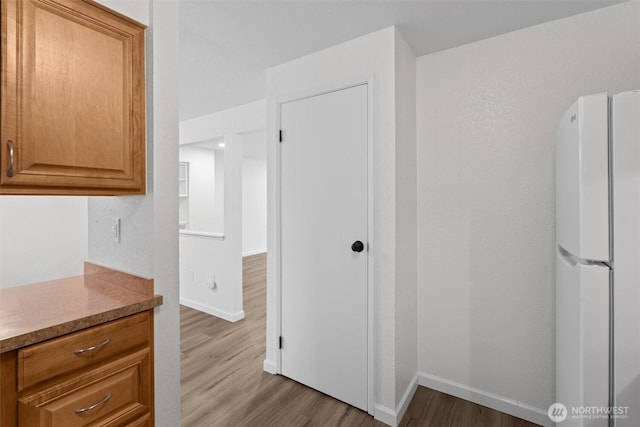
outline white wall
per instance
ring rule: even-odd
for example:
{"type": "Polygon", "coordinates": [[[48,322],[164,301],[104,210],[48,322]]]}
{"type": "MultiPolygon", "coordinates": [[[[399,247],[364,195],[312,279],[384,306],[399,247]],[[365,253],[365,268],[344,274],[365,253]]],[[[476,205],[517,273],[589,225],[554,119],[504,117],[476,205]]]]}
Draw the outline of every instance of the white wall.
{"type": "Polygon", "coordinates": [[[147,277],[154,277],[153,260],[153,197],[150,187],[152,177],[147,173],[148,196],[98,197],[89,197],[88,210],[89,221],[88,240],[88,255],[91,262],[147,277]],[[121,218],[120,243],[113,242],[111,227],[112,218],[121,218]]]}
{"type": "Polygon", "coordinates": [[[179,161],[189,163],[188,184],[188,222],[188,229],[208,232],[223,233],[224,190],[219,180],[223,175],[222,160],[223,154],[210,149],[193,146],[181,146],[179,150],[179,161]]]}
{"type": "Polygon", "coordinates": [[[396,413],[402,414],[406,408],[397,405],[408,405],[416,386],[417,360],[417,267],[416,228],[417,230],[416,204],[416,58],[411,49],[401,35],[397,34],[395,40],[395,60],[396,68],[395,75],[396,97],[395,101],[396,187],[396,289],[395,293],[396,339],[396,379],[395,397],[396,413]],[[403,398],[406,391],[411,394],[403,398]]]}
{"type": "Polygon", "coordinates": [[[153,255],[154,283],[156,292],[164,295],[163,305],[155,310],[155,427],[174,427],[180,424],[180,331],[178,273],[178,239],[176,227],[178,220],[178,199],[177,195],[178,167],[178,103],[179,70],[178,33],[178,1],[151,0],[151,31],[148,31],[147,57],[152,56],[152,62],[148,59],[148,72],[152,72],[147,81],[151,94],[148,104],[151,109],[148,114],[153,124],[147,133],[152,139],[153,217],[153,235],[146,237],[150,242],[153,255]]]}
{"type": "Polygon", "coordinates": [[[150,21],[149,0],[92,0],[99,3],[114,11],[148,26],[150,21]]]}
{"type": "MultiPolygon", "coordinates": [[[[177,195],[178,133],[178,2],[159,0],[138,0],[149,5],[150,28],[147,32],[147,141],[147,196],[95,197],[89,198],[89,257],[90,261],[154,278],[155,293],[163,295],[163,305],[155,309],[155,390],[156,427],[173,427],[180,424],[180,364],[178,272],[178,199],[177,195]],[[111,243],[109,221],[112,216],[122,217],[122,240],[120,244],[111,243]]],[[[131,5],[136,2],[121,2],[122,6],[131,5]]]]}
{"type": "Polygon", "coordinates": [[[220,193],[222,184],[224,197],[224,239],[208,236],[200,236],[184,233],[180,233],[180,303],[231,321],[241,320],[244,316],[242,301],[242,261],[244,232],[243,227],[243,143],[245,134],[263,131],[265,127],[265,104],[264,100],[180,122],[180,145],[223,138],[225,143],[224,156],[216,156],[216,192],[220,193]],[[215,276],[217,286],[214,291],[206,284],[215,276]]]}
{"type": "Polygon", "coordinates": [[[222,239],[199,235],[180,234],[179,239],[180,263],[180,303],[231,322],[235,322],[244,318],[242,299],[242,278],[232,266],[236,266],[239,256],[234,257],[232,252],[229,248],[230,242],[222,239]]]}
{"type": "Polygon", "coordinates": [[[226,134],[240,134],[263,130],[265,129],[266,121],[266,105],[264,99],[218,112],[209,114],[180,122],[180,144],[205,141],[224,136],[226,134]]]}
{"type": "Polygon", "coordinates": [[[88,251],[87,238],[87,197],[3,196],[0,199],[0,288],[4,288],[82,274],[84,262],[87,258],[88,251]]]}
{"type": "MultiPolygon", "coordinates": [[[[225,193],[226,189],[225,178],[225,151],[216,151],[214,161],[215,165],[214,190],[214,207],[212,221],[214,225],[214,229],[221,233],[224,233],[225,223],[224,224],[225,212],[225,193]]],[[[232,178],[236,175],[232,173],[232,178]]]]}
{"type": "MultiPolygon", "coordinates": [[[[396,39],[401,36],[391,27],[272,68],[267,70],[268,181],[268,263],[267,308],[267,349],[265,369],[271,372],[278,371],[277,342],[278,321],[277,282],[279,276],[278,245],[277,163],[276,146],[278,123],[277,103],[299,97],[312,95],[358,83],[369,82],[372,86],[371,112],[374,119],[370,125],[373,148],[371,155],[373,188],[369,191],[373,206],[369,256],[372,263],[373,299],[372,319],[374,331],[374,408],[370,408],[377,418],[393,424],[398,416],[396,409],[401,398],[396,391],[396,326],[409,322],[411,315],[396,322],[397,257],[401,252],[396,252],[398,233],[396,220],[398,212],[403,214],[412,208],[397,207],[405,195],[398,195],[396,184],[397,165],[410,165],[401,152],[402,159],[396,164],[396,137],[407,137],[406,127],[396,133],[396,39]]],[[[410,272],[402,278],[408,280],[402,287],[412,288],[410,272]]],[[[401,339],[415,340],[415,335],[408,334],[401,339]]],[[[407,139],[405,149],[411,151],[411,142],[407,139]]],[[[412,197],[410,189],[405,196],[409,202],[412,197]]],[[[408,266],[416,263],[408,260],[408,266]]],[[[400,379],[399,388],[405,381],[400,379]]],[[[406,360],[404,354],[398,359],[406,360]]],[[[409,361],[413,356],[407,355],[409,361]]]]}
{"type": "Polygon", "coordinates": [[[242,174],[243,178],[242,195],[243,204],[242,215],[243,242],[242,247],[243,256],[266,252],[267,244],[267,171],[266,160],[255,159],[244,157],[242,165],[242,174]]]}
{"type": "MultiPolygon", "coordinates": [[[[190,234],[182,230],[179,237],[180,287],[180,303],[185,305],[230,321],[236,321],[244,318],[242,295],[242,200],[241,196],[242,186],[242,139],[237,135],[226,135],[225,140],[224,163],[217,168],[224,172],[224,179],[216,179],[224,182],[224,237],[190,234]]],[[[195,228],[189,232],[196,232],[195,228]]]]}
{"type": "Polygon", "coordinates": [[[520,402],[545,411],[554,399],[554,129],[562,113],[579,95],[606,91],[613,92],[640,88],[640,2],[630,2],[549,23],[419,58],[417,63],[418,259],[418,370],[443,379],[520,402]]]}

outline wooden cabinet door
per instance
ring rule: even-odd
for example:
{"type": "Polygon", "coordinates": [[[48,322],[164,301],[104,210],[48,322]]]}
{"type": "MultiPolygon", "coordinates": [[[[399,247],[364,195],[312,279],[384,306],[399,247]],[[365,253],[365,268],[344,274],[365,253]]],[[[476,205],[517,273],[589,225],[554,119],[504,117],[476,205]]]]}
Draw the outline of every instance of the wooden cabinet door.
{"type": "Polygon", "coordinates": [[[144,27],[81,0],[2,0],[2,86],[0,160],[0,194],[145,194],[145,119],[144,44],[144,27]]]}

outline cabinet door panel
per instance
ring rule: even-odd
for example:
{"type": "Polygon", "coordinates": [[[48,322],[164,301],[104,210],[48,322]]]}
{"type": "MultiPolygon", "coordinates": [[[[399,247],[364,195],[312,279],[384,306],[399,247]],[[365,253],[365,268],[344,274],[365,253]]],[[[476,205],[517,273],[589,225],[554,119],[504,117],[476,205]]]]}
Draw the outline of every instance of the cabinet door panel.
{"type": "Polygon", "coordinates": [[[27,2],[24,9],[22,96],[23,113],[22,124],[23,132],[21,166],[22,171],[37,171],[52,167],[51,173],[55,173],[55,168],[73,166],[85,169],[87,173],[106,176],[110,173],[131,174],[131,164],[122,157],[130,144],[130,136],[125,131],[128,127],[128,113],[132,88],[124,83],[131,70],[131,57],[126,55],[130,48],[130,41],[126,34],[119,33],[74,16],[62,16],[65,12],[39,4],[29,8],[27,2]]]}
{"type": "Polygon", "coordinates": [[[111,189],[144,193],[145,156],[144,67],[144,29],[79,0],[10,0],[3,3],[3,84],[2,169],[0,183],[5,191],[20,191],[20,187],[61,187],[93,189],[96,194],[111,189]],[[14,174],[9,176],[10,160],[5,145],[10,139],[14,144],[14,174]]]}

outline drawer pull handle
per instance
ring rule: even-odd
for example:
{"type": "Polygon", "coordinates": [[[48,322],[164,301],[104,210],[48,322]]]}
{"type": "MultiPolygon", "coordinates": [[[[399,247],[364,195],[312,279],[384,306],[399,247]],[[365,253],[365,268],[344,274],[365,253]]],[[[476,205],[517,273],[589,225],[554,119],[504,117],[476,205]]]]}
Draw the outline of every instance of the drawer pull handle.
{"type": "Polygon", "coordinates": [[[94,346],[82,349],[78,349],[74,350],[74,354],[81,354],[87,352],[93,351],[101,348],[105,346],[111,342],[111,340],[107,338],[107,339],[100,343],[94,346]]]}
{"type": "Polygon", "coordinates": [[[112,395],[111,393],[108,393],[103,399],[96,403],[90,406],[83,408],[76,409],[73,411],[77,414],[81,414],[94,409],[98,408],[98,407],[103,405],[108,401],[111,399],[112,395]]]}

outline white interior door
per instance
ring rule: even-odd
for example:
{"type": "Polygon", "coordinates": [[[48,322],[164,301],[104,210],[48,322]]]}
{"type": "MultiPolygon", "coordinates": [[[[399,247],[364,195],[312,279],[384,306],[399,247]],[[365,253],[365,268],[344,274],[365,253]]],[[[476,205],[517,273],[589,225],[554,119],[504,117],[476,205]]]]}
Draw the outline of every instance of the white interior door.
{"type": "Polygon", "coordinates": [[[281,331],[282,335],[281,372],[286,376],[361,409],[367,410],[367,130],[367,85],[363,85],[283,104],[281,111],[282,142],[281,147],[281,331]],[[355,242],[362,242],[363,250],[359,252],[355,242]]]}

